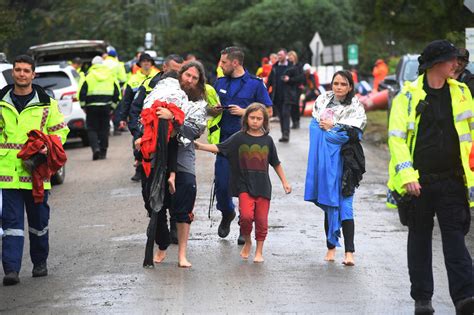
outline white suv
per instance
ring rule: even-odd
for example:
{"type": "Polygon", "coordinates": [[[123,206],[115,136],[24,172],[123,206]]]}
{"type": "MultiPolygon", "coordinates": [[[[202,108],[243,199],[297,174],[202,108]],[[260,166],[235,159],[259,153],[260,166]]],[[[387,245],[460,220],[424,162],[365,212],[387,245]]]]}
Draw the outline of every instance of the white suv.
{"type": "Polygon", "coordinates": [[[88,145],[88,139],[85,122],[86,120],[86,116],[79,103],[76,96],[77,95],[79,75],[73,68],[65,63],[59,63],[61,64],[47,65],[43,65],[37,66],[35,71],[36,75],[33,83],[37,84],[44,88],[49,95],[58,100],[59,108],[63,114],[70,130],[68,138],[79,137],[81,138],[84,145],[88,145]]]}

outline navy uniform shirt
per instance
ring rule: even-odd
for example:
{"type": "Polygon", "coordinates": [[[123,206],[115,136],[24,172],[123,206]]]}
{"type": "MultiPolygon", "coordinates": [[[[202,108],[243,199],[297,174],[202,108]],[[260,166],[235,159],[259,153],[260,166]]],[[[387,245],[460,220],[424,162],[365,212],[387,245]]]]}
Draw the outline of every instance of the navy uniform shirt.
{"type": "MultiPolygon", "coordinates": [[[[252,103],[257,102],[270,107],[272,103],[267,90],[262,80],[258,77],[251,75],[246,71],[241,77],[233,78],[229,76],[225,76],[220,78],[215,82],[214,87],[219,96],[222,106],[237,105],[242,108],[246,108],[252,103]]],[[[221,141],[227,138],[241,129],[241,116],[232,115],[228,110],[224,110],[221,122],[221,141]]]]}

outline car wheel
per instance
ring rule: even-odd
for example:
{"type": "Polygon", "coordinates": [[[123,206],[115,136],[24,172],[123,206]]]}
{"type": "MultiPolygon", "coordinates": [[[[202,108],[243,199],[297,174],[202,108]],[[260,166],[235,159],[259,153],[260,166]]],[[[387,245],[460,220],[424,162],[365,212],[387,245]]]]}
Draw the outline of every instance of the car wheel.
{"type": "Polygon", "coordinates": [[[51,183],[54,185],[59,185],[63,183],[65,179],[66,173],[66,169],[64,164],[51,178],[51,183]]]}

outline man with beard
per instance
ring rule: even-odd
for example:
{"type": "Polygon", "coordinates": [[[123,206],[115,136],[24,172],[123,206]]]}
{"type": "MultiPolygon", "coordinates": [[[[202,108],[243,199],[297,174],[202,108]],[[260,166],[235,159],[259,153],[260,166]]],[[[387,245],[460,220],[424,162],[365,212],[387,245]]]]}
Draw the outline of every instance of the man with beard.
{"type": "MultiPolygon", "coordinates": [[[[178,72],[183,64],[183,59],[181,56],[174,54],[170,54],[165,59],[163,66],[163,71],[151,78],[147,78],[141,85],[136,93],[131,105],[129,113],[129,119],[128,126],[133,138],[134,143],[139,138],[141,138],[143,134],[139,121],[141,112],[144,104],[144,100],[162,78],[171,72],[178,72]]],[[[139,173],[142,180],[142,191],[144,191],[144,187],[146,180],[142,174],[143,170],[141,164],[142,158],[140,150],[135,149],[134,154],[137,161],[137,172],[139,173]]],[[[176,224],[171,218],[170,223],[170,233],[171,241],[174,245],[178,243],[177,238],[176,224]]]]}
{"type": "MultiPolygon", "coordinates": [[[[201,136],[205,129],[206,123],[205,80],[204,69],[200,62],[192,61],[183,66],[177,75],[170,73],[160,80],[145,100],[144,108],[151,107],[156,100],[172,103],[181,108],[185,115],[184,125],[174,127],[177,132],[176,138],[178,145],[175,183],[168,181],[169,188],[165,192],[165,204],[159,212],[156,239],[159,248],[154,257],[154,262],[160,263],[166,258],[166,250],[170,242],[165,209],[170,208],[171,215],[177,224],[178,246],[178,266],[184,268],[191,268],[191,263],[187,260],[186,253],[191,221],[193,221],[193,210],[196,197],[195,150],[193,141],[201,136]]],[[[156,113],[160,119],[175,120],[172,112],[165,108],[159,108],[156,113]]],[[[137,139],[136,144],[139,148],[141,139],[137,139]]]]}
{"type": "MultiPolygon", "coordinates": [[[[241,117],[244,114],[245,110],[251,103],[258,102],[266,106],[271,117],[272,111],[272,103],[266,88],[261,79],[249,73],[244,67],[244,53],[242,49],[238,47],[228,47],[221,51],[220,64],[223,70],[224,76],[217,80],[214,87],[217,92],[221,102],[221,106],[217,108],[213,108],[209,110],[212,115],[216,115],[223,114],[218,127],[220,134],[219,138],[221,143],[241,129],[241,117]]],[[[218,235],[222,238],[227,237],[230,231],[230,225],[236,215],[232,198],[229,192],[229,180],[230,172],[228,159],[217,153],[215,165],[215,191],[217,202],[216,208],[222,212],[222,219],[218,228],[218,235]]],[[[239,237],[239,245],[244,243],[243,238],[239,237]]]]}

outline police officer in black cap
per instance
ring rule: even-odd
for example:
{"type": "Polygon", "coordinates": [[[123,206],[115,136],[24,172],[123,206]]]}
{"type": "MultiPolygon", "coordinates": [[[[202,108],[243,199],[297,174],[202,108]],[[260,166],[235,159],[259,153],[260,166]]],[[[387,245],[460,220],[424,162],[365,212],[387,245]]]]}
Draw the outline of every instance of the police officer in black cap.
{"type": "MultiPolygon", "coordinates": [[[[432,235],[435,214],[439,223],[451,297],[456,309],[457,314],[474,314],[474,283],[472,259],[465,243],[465,236],[468,232],[471,220],[470,209],[474,204],[474,175],[469,166],[469,155],[472,145],[473,132],[471,126],[474,121],[474,103],[470,92],[466,85],[453,79],[457,63],[457,49],[447,40],[436,40],[427,45],[420,57],[419,76],[416,81],[406,85],[393,102],[389,126],[389,146],[391,155],[389,188],[411,198],[404,207],[408,214],[408,220],[404,224],[408,225],[408,265],[411,287],[410,295],[415,301],[415,314],[434,314],[431,302],[434,290],[432,263],[432,235]]],[[[400,202],[397,207],[402,210],[400,202]]]]}
{"type": "Polygon", "coordinates": [[[455,74],[454,79],[455,79],[466,84],[469,88],[471,92],[471,95],[474,95],[474,75],[466,68],[469,63],[469,57],[470,55],[468,50],[464,48],[460,48],[458,49],[457,60],[457,67],[455,71],[455,74]]]}

